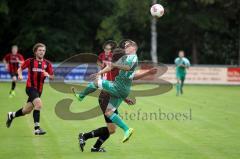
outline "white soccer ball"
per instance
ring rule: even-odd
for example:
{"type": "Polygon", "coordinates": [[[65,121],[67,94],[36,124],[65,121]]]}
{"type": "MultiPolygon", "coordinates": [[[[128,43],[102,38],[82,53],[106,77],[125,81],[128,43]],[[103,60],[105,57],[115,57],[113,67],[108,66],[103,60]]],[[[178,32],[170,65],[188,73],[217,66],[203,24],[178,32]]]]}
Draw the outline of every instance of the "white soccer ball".
{"type": "Polygon", "coordinates": [[[153,17],[157,17],[158,18],[162,17],[164,13],[164,9],[162,5],[158,4],[154,4],[150,9],[150,12],[153,17]]]}

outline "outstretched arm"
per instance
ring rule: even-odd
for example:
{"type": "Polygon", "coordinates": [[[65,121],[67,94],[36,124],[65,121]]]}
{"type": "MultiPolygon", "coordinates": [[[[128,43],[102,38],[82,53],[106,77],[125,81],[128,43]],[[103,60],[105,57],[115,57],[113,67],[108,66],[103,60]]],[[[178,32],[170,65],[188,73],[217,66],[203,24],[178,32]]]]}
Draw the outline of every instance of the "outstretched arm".
{"type": "Polygon", "coordinates": [[[137,80],[147,76],[149,75],[153,75],[157,73],[157,68],[151,68],[151,69],[141,73],[136,73],[133,78],[133,80],[137,80]]]}

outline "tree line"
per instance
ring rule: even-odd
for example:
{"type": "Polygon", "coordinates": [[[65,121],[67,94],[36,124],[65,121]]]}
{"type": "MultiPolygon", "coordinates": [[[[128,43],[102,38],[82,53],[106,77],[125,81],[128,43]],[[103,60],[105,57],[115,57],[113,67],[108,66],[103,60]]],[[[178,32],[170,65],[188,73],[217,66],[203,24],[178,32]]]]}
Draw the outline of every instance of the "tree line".
{"type": "MultiPolygon", "coordinates": [[[[151,60],[150,52],[151,42],[151,17],[149,10],[153,0],[68,0],[20,0],[1,0],[0,3],[0,52],[1,57],[10,50],[11,45],[17,44],[26,58],[32,56],[32,46],[37,42],[44,42],[47,46],[47,58],[53,61],[61,61],[77,53],[87,52],[100,53],[103,42],[110,39],[117,41],[128,38],[135,40],[139,46],[139,50],[138,55],[141,60],[151,60]]],[[[177,56],[177,50],[185,50],[186,54],[194,64],[237,64],[240,52],[240,2],[236,0],[157,0],[165,7],[165,15],[161,18],[157,20],[158,42],[158,61],[164,63],[173,63],[173,59],[177,56]]]]}

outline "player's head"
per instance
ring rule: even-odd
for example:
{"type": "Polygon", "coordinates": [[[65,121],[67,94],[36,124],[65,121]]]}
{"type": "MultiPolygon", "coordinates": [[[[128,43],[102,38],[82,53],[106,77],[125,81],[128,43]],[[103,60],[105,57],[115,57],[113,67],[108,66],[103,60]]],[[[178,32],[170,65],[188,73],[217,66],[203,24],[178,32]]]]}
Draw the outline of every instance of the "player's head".
{"type": "Polygon", "coordinates": [[[108,54],[112,51],[112,46],[110,44],[106,44],[108,45],[105,45],[104,50],[105,54],[109,55],[108,54]]]}
{"type": "Polygon", "coordinates": [[[103,49],[106,55],[107,54],[108,55],[111,51],[112,53],[112,50],[116,48],[117,44],[115,41],[110,40],[106,41],[103,45],[103,49]]]}
{"type": "Polygon", "coordinates": [[[185,56],[185,52],[182,50],[181,49],[178,53],[178,55],[181,59],[182,58],[185,56]]]}
{"type": "Polygon", "coordinates": [[[125,52],[127,55],[130,54],[136,54],[138,47],[136,43],[137,42],[135,42],[131,40],[127,40],[124,45],[125,52]]]}
{"type": "Polygon", "coordinates": [[[42,43],[38,43],[33,46],[33,51],[36,57],[40,59],[43,59],[44,56],[46,51],[46,45],[42,43]]]}
{"type": "Polygon", "coordinates": [[[12,54],[16,55],[18,51],[18,46],[17,45],[13,45],[11,48],[11,50],[12,54]]]}
{"type": "Polygon", "coordinates": [[[117,48],[113,50],[113,53],[112,62],[116,62],[117,61],[122,57],[125,55],[125,50],[121,48],[117,48]]]}

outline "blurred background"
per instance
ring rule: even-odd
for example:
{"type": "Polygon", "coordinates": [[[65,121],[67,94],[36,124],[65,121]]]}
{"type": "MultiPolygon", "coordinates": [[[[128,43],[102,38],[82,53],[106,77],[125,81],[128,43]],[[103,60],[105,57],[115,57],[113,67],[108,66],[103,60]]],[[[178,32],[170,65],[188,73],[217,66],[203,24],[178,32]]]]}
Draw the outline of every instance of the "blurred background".
{"type": "Polygon", "coordinates": [[[185,50],[187,56],[193,64],[239,65],[240,61],[240,0],[147,0],[72,0],[68,1],[64,0],[0,0],[0,21],[1,25],[0,34],[0,58],[2,59],[5,53],[10,52],[11,47],[14,43],[19,46],[20,51],[26,58],[32,56],[32,46],[37,42],[44,42],[47,46],[47,53],[46,58],[54,62],[59,62],[64,60],[74,54],[84,52],[91,52],[97,54],[102,50],[102,44],[107,40],[112,39],[118,41],[122,39],[129,38],[134,40],[139,44],[140,48],[138,54],[140,60],[151,60],[169,64],[173,63],[174,59],[177,55],[179,49],[185,50]],[[165,9],[165,15],[156,21],[152,17],[149,12],[150,6],[154,3],[161,3],[165,9]],[[157,34],[157,51],[151,50],[151,37],[157,34]]]}

